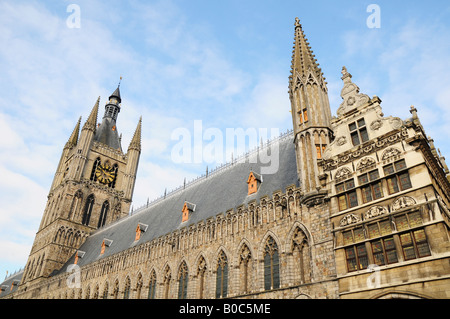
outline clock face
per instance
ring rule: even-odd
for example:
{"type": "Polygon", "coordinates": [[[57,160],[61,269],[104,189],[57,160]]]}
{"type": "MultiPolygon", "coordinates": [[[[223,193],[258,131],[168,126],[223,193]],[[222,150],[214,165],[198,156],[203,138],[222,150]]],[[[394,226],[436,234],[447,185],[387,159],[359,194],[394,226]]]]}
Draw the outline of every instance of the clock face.
{"type": "Polygon", "coordinates": [[[97,168],[95,173],[98,181],[104,184],[108,184],[115,180],[116,174],[115,170],[107,164],[99,164],[97,168]]]}

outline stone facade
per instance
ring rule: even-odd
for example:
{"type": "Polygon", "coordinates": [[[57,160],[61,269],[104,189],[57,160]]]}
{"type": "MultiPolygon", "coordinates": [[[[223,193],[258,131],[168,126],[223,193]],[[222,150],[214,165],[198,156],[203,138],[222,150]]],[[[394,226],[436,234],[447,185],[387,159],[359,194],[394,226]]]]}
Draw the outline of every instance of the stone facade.
{"type": "MultiPolygon", "coordinates": [[[[248,166],[244,163],[231,163],[223,171],[211,174],[170,194],[130,216],[125,216],[130,206],[140,149],[140,122],[127,155],[98,141],[90,143],[84,158],[87,162],[83,177],[77,180],[75,162],[69,166],[69,179],[62,178],[64,166],[58,167],[48,204],[25,270],[4,281],[0,298],[109,298],[145,299],[150,298],[332,298],[450,298],[450,194],[449,171],[444,159],[435,148],[420,122],[415,108],[411,107],[412,118],[404,120],[382,114],[381,99],[361,93],[346,68],[342,69],[342,102],[335,117],[331,116],[325,79],[318,66],[298,19],[296,19],[292,68],[289,85],[294,130],[271,143],[280,146],[281,168],[272,176],[252,172],[258,165],[248,166]],[[119,163],[115,190],[88,177],[98,156],[119,163]],[[90,191],[98,198],[91,217],[98,225],[83,225],[83,206],[90,191]],[[101,225],[101,204],[107,200],[118,209],[101,225]],[[53,264],[35,262],[34,257],[43,250],[57,262],[53,264]],[[67,199],[61,201],[53,201],[57,193],[67,199]],[[57,207],[56,216],[51,215],[53,205],[57,207]],[[80,203],[76,193],[81,190],[80,203]]],[[[71,134],[69,152],[76,153],[78,138],[71,134]]]]}

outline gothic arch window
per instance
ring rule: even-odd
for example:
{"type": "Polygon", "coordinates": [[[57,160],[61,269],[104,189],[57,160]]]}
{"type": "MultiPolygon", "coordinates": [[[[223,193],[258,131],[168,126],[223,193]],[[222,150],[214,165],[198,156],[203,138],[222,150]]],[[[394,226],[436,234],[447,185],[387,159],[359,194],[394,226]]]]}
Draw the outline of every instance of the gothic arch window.
{"type": "Polygon", "coordinates": [[[97,285],[94,290],[93,293],[93,299],[98,299],[99,295],[99,286],[97,285]]]}
{"type": "Polygon", "coordinates": [[[107,281],[105,284],[105,285],[102,296],[102,299],[106,299],[108,298],[108,294],[109,286],[107,281]]]}
{"type": "Polygon", "coordinates": [[[120,281],[116,280],[114,286],[113,295],[113,299],[117,299],[119,294],[119,282],[120,281]]]}
{"type": "Polygon", "coordinates": [[[178,299],[186,299],[187,295],[188,274],[188,269],[187,265],[185,261],[183,261],[181,265],[180,265],[178,277],[179,286],[178,291],[178,299]]]}
{"type": "Polygon", "coordinates": [[[94,162],[90,177],[91,182],[92,181],[96,181],[97,179],[95,172],[96,172],[97,168],[100,165],[101,161],[100,163],[100,158],[98,157],[94,162]]]}
{"type": "Polygon", "coordinates": [[[240,275],[241,287],[241,291],[246,294],[249,290],[250,269],[251,263],[251,252],[249,248],[245,243],[240,251],[239,261],[239,265],[241,276],[240,275]]]}
{"type": "Polygon", "coordinates": [[[90,287],[88,286],[86,291],[85,294],[85,299],[90,299],[90,287]]]}
{"type": "Polygon", "coordinates": [[[143,285],[142,275],[139,272],[139,274],[136,286],[136,299],[141,299],[141,293],[143,285]]]}
{"type": "Polygon", "coordinates": [[[85,225],[89,225],[91,215],[93,206],[94,204],[94,195],[92,194],[90,195],[89,195],[86,201],[84,212],[82,220],[82,224],[85,225]]]}
{"type": "Polygon", "coordinates": [[[266,243],[264,250],[264,289],[266,290],[275,289],[280,287],[279,260],[278,246],[273,238],[269,236],[266,243]]]}
{"type": "Polygon", "coordinates": [[[205,275],[207,267],[206,262],[203,256],[202,256],[199,261],[198,264],[198,268],[199,288],[199,299],[202,299],[204,296],[205,284],[204,286],[205,280],[205,275]]]}
{"type": "Polygon", "coordinates": [[[306,283],[311,281],[310,268],[310,248],[307,236],[305,234],[301,229],[297,227],[293,235],[292,242],[292,254],[294,263],[295,279],[297,281],[300,283],[306,283]]]}
{"type": "Polygon", "coordinates": [[[81,207],[82,197],[82,193],[79,189],[75,194],[73,199],[71,207],[69,211],[68,218],[71,219],[75,218],[76,217],[79,210],[80,205],[81,207]]]}
{"type": "Polygon", "coordinates": [[[102,206],[98,223],[97,228],[103,227],[105,225],[107,217],[107,215],[109,211],[109,206],[110,206],[108,201],[105,201],[102,206]]]}
{"type": "Polygon", "coordinates": [[[39,277],[41,273],[43,263],[44,263],[45,256],[45,252],[42,256],[40,256],[38,260],[36,272],[34,277],[39,277]]]}
{"type": "Polygon", "coordinates": [[[156,282],[157,278],[156,279],[156,274],[155,270],[153,270],[150,277],[149,286],[148,299],[154,299],[155,297],[156,286],[156,282]]]}
{"type": "Polygon", "coordinates": [[[131,285],[131,281],[129,277],[127,277],[125,281],[125,284],[123,299],[129,299],[130,295],[131,285]]]}
{"type": "Polygon", "coordinates": [[[222,298],[227,297],[228,283],[228,260],[226,255],[223,250],[222,250],[218,258],[217,264],[216,283],[216,298],[222,298]]]}
{"type": "Polygon", "coordinates": [[[170,290],[171,276],[171,272],[170,267],[167,266],[165,271],[164,280],[164,298],[167,299],[169,298],[170,290]]]}

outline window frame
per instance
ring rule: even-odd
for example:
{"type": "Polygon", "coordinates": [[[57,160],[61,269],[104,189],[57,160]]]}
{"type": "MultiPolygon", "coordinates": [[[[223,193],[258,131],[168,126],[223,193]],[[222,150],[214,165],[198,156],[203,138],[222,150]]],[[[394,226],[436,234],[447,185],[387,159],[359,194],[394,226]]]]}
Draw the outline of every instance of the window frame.
{"type": "Polygon", "coordinates": [[[371,201],[377,200],[384,197],[382,182],[380,177],[378,168],[367,172],[366,172],[358,176],[358,181],[359,187],[361,191],[361,195],[363,204],[367,203],[371,201]],[[376,176],[370,176],[376,172],[376,176]],[[366,179],[366,181],[363,181],[364,176],[366,179]],[[377,193],[376,187],[379,189],[377,193]],[[370,199],[368,198],[370,195],[370,199]]]}
{"type": "Polygon", "coordinates": [[[354,147],[362,144],[370,140],[364,117],[361,118],[347,125],[349,129],[350,135],[350,139],[354,147]],[[359,125],[362,120],[363,124],[359,125]],[[354,127],[352,130],[352,125],[354,125],[354,127]],[[361,133],[364,132],[364,135],[361,133]]]}
{"type": "Polygon", "coordinates": [[[351,208],[356,207],[359,205],[358,200],[358,198],[356,190],[357,189],[354,181],[354,177],[341,182],[335,185],[336,189],[338,204],[339,211],[342,211],[351,208]],[[342,191],[337,190],[342,184],[344,187],[342,191]],[[343,208],[342,204],[344,204],[343,200],[345,199],[345,208],[343,208]],[[351,181],[352,185],[353,186],[348,186],[351,181]]]}
{"type": "Polygon", "coordinates": [[[409,173],[409,169],[406,165],[405,159],[401,159],[394,162],[383,166],[383,173],[384,173],[387,185],[387,190],[389,195],[397,193],[404,190],[412,188],[412,185],[409,173]],[[405,165],[399,168],[397,167],[401,162],[405,165]],[[406,177],[405,181],[402,179],[406,177]]]}

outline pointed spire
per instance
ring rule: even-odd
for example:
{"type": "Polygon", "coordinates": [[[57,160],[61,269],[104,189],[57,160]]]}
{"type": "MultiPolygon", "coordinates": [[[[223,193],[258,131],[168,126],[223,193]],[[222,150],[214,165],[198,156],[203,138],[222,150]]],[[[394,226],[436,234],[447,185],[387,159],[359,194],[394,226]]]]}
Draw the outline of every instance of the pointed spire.
{"type": "Polygon", "coordinates": [[[99,96],[88,118],[83,127],[83,131],[85,129],[89,129],[93,131],[97,130],[96,129],[98,113],[99,104],[100,100],[100,96],[99,96]]]}
{"type": "Polygon", "coordinates": [[[122,78],[122,76],[120,76],[120,80],[119,81],[118,86],[115,91],[111,94],[110,98],[111,100],[111,97],[117,97],[119,101],[120,104],[121,100],[120,91],[120,86],[122,78]]]}
{"type": "Polygon", "coordinates": [[[291,86],[296,82],[295,78],[299,76],[303,81],[308,81],[307,77],[311,74],[314,76],[318,83],[321,87],[326,88],[326,84],[325,79],[313,52],[305,35],[302,29],[299,18],[295,18],[295,33],[293,51],[291,68],[290,85],[291,86]]]}
{"type": "Polygon", "coordinates": [[[142,119],[142,115],[139,120],[138,124],[132,139],[128,148],[128,150],[134,149],[139,151],[140,153],[141,149],[141,131],[142,119]]]}
{"type": "Polygon", "coordinates": [[[78,141],[80,127],[81,119],[81,115],[74,129],[65,146],[66,147],[71,148],[77,145],[78,141]]]}

